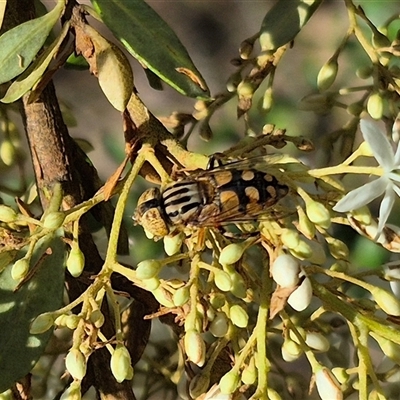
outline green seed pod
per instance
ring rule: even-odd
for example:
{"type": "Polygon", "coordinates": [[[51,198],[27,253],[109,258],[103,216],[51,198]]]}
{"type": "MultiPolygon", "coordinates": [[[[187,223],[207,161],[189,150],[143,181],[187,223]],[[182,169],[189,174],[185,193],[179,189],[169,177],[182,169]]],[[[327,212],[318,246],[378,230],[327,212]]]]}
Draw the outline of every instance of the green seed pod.
{"type": "Polygon", "coordinates": [[[72,248],[66,262],[66,265],[67,269],[73,277],[77,277],[80,276],[84,268],[85,264],[85,257],[83,253],[80,249],[76,243],[72,248]]]}
{"type": "Polygon", "coordinates": [[[239,305],[233,305],[230,309],[229,316],[233,324],[238,327],[243,328],[247,327],[249,318],[247,313],[246,310],[239,305]]]}
{"type": "Polygon", "coordinates": [[[73,378],[78,380],[82,380],[86,373],[86,369],[87,365],[85,356],[77,349],[73,347],[68,353],[65,359],[66,368],[70,374],[73,378]]]}
{"type": "Polygon", "coordinates": [[[90,320],[92,323],[96,328],[100,328],[104,324],[105,320],[104,314],[98,309],[95,310],[94,309],[90,316],[90,320]]]}
{"type": "Polygon", "coordinates": [[[226,292],[231,290],[232,286],[232,282],[231,278],[227,272],[220,270],[216,270],[214,273],[214,280],[215,284],[221,291],[225,291],[226,292]]]}
{"type": "Polygon", "coordinates": [[[245,245],[244,243],[238,244],[240,243],[231,243],[222,249],[222,250],[219,257],[219,263],[222,265],[230,265],[235,263],[240,260],[242,256],[245,249],[245,245]]]}
{"type": "Polygon", "coordinates": [[[125,346],[121,345],[117,345],[117,346],[113,353],[111,357],[110,363],[111,371],[117,382],[120,383],[124,381],[128,377],[129,373],[129,367],[131,367],[131,357],[129,352],[125,346]]]}
{"type": "Polygon", "coordinates": [[[173,295],[173,301],[174,305],[178,307],[182,306],[188,302],[190,297],[189,287],[184,286],[178,289],[177,289],[173,295]]]}
{"type": "Polygon", "coordinates": [[[372,93],[368,99],[367,104],[367,110],[369,114],[372,118],[376,120],[380,120],[382,118],[383,114],[383,100],[381,96],[378,92],[374,92],[376,93],[372,93]]]}
{"type": "Polygon", "coordinates": [[[386,313],[393,316],[400,316],[400,300],[396,298],[393,294],[381,288],[377,287],[371,285],[369,289],[372,296],[380,308],[386,313]]]}
{"type": "Polygon", "coordinates": [[[52,313],[45,313],[38,315],[33,321],[30,327],[29,333],[33,334],[40,334],[45,332],[51,328],[53,326],[54,322],[54,317],[52,313]]]}
{"type": "Polygon", "coordinates": [[[240,377],[239,373],[233,370],[232,370],[227,373],[220,379],[219,386],[222,394],[230,394],[234,392],[238,387],[240,383],[240,377]]]}
{"type": "Polygon", "coordinates": [[[249,362],[249,363],[244,369],[241,375],[241,379],[244,384],[247,385],[252,385],[256,382],[257,378],[257,369],[256,367],[254,358],[252,357],[249,362]]]}
{"type": "Polygon", "coordinates": [[[17,213],[10,207],[2,204],[0,204],[0,221],[6,223],[11,223],[16,221],[18,217],[17,213]]]}
{"type": "Polygon", "coordinates": [[[184,344],[185,352],[188,358],[188,360],[200,367],[204,365],[206,353],[206,348],[205,343],[201,336],[199,332],[195,330],[190,330],[185,333],[184,339],[184,344]]]}
{"type": "Polygon", "coordinates": [[[43,227],[47,229],[54,230],[55,230],[62,226],[63,223],[65,219],[65,213],[60,211],[53,211],[51,212],[45,216],[43,223],[43,227]]]}
{"type": "Polygon", "coordinates": [[[325,229],[329,228],[331,221],[331,217],[329,212],[325,206],[321,203],[314,201],[308,201],[306,204],[306,213],[311,222],[315,224],[320,226],[325,229]]]}
{"type": "Polygon", "coordinates": [[[15,281],[19,281],[23,279],[25,277],[29,270],[29,262],[26,258],[22,258],[18,260],[17,260],[12,267],[11,272],[11,276],[15,281]]]}
{"type": "Polygon", "coordinates": [[[149,260],[145,260],[141,262],[137,265],[136,274],[137,278],[143,280],[147,280],[152,278],[157,277],[159,272],[162,267],[162,265],[159,261],[151,259],[149,260]]]}
{"type": "Polygon", "coordinates": [[[6,166],[10,166],[14,165],[17,159],[17,153],[15,147],[11,141],[9,140],[5,140],[1,143],[0,148],[0,157],[3,162],[6,166]]]}
{"type": "Polygon", "coordinates": [[[74,314],[68,315],[65,321],[65,325],[70,329],[72,330],[76,329],[81,319],[82,318],[77,315],[74,314]]]}
{"type": "Polygon", "coordinates": [[[179,233],[175,235],[169,235],[165,236],[163,240],[164,244],[164,249],[167,255],[170,256],[177,254],[179,251],[185,238],[185,236],[183,233],[179,233]]]}
{"type": "Polygon", "coordinates": [[[229,327],[229,323],[228,318],[227,318],[225,313],[221,312],[218,312],[215,317],[213,321],[211,323],[209,328],[209,332],[215,337],[223,337],[227,334],[229,327]]]}
{"type": "Polygon", "coordinates": [[[317,85],[320,91],[324,91],[330,88],[334,82],[336,78],[338,71],[338,64],[337,57],[335,56],[331,58],[323,65],[318,74],[317,81],[317,85]]]}

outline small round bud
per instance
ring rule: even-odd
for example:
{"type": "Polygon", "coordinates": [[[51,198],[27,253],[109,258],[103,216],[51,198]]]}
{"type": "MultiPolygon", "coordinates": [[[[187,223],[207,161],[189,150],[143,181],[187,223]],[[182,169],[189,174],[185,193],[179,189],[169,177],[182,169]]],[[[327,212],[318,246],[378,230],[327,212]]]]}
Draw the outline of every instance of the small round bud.
{"type": "Polygon", "coordinates": [[[305,340],[306,344],[311,348],[319,352],[326,352],[330,349],[330,344],[328,340],[321,334],[316,332],[307,332],[305,340]]]}
{"type": "Polygon", "coordinates": [[[178,307],[182,306],[187,303],[190,297],[189,288],[185,286],[182,287],[178,289],[177,289],[173,295],[173,301],[174,305],[178,307]]]}
{"type": "Polygon", "coordinates": [[[72,330],[76,329],[81,319],[82,318],[74,314],[70,314],[72,315],[68,315],[65,320],[65,324],[68,328],[72,330]]]}
{"type": "Polygon", "coordinates": [[[227,334],[229,327],[229,323],[225,313],[221,312],[218,312],[213,320],[210,325],[209,328],[210,333],[215,337],[223,337],[227,334]]]}
{"type": "Polygon", "coordinates": [[[322,368],[316,372],[315,377],[316,384],[317,390],[322,400],[339,400],[343,399],[343,394],[340,387],[339,383],[332,373],[326,368],[322,368]]]}
{"type": "Polygon", "coordinates": [[[296,230],[292,229],[284,229],[282,230],[281,239],[282,243],[288,248],[290,249],[294,249],[295,248],[299,245],[300,239],[299,233],[296,230]]]}
{"type": "Polygon", "coordinates": [[[308,259],[312,257],[313,253],[311,248],[310,245],[303,240],[300,240],[299,245],[295,248],[293,249],[289,249],[290,253],[295,257],[301,260],[308,259]]]}
{"type": "Polygon", "coordinates": [[[18,260],[17,260],[12,267],[11,272],[11,276],[13,280],[18,281],[22,280],[27,274],[29,270],[29,262],[26,258],[22,258],[18,260]]]}
{"type": "Polygon", "coordinates": [[[198,331],[192,329],[192,330],[187,331],[184,338],[184,342],[185,352],[188,358],[188,360],[192,362],[200,367],[204,365],[206,353],[206,348],[205,343],[198,331]]]}
{"type": "Polygon", "coordinates": [[[162,265],[159,261],[151,259],[152,260],[145,260],[141,262],[137,265],[136,274],[137,278],[143,280],[147,280],[153,278],[157,276],[162,266],[162,265]]]}
{"type": "Polygon", "coordinates": [[[158,278],[154,277],[155,278],[145,279],[142,282],[146,290],[151,291],[155,291],[160,285],[160,281],[158,278]]]}
{"type": "Polygon", "coordinates": [[[47,229],[54,230],[55,230],[62,226],[63,223],[65,219],[65,213],[60,211],[53,211],[51,212],[45,216],[43,223],[43,227],[47,229]]]}
{"type": "Polygon", "coordinates": [[[313,292],[312,291],[312,287],[310,279],[306,277],[298,288],[291,293],[287,300],[288,304],[295,310],[299,312],[303,311],[308,307],[311,302],[313,292]]]}
{"type": "Polygon", "coordinates": [[[226,299],[224,295],[221,293],[214,293],[210,294],[210,303],[213,308],[217,310],[223,307],[225,303],[226,299]]]}
{"type": "Polygon", "coordinates": [[[159,285],[157,288],[152,290],[152,292],[154,296],[159,303],[165,307],[171,308],[175,307],[172,299],[172,294],[164,288],[163,287],[159,285]]]}
{"type": "Polygon", "coordinates": [[[177,254],[179,251],[185,238],[185,236],[183,233],[179,233],[175,235],[169,235],[165,236],[163,240],[164,244],[164,249],[167,255],[170,256],[177,254]]]}
{"type": "Polygon", "coordinates": [[[256,382],[257,378],[257,369],[256,367],[254,358],[251,358],[248,365],[245,367],[241,375],[241,379],[244,384],[247,385],[252,385],[256,382]]]}
{"type": "Polygon", "coordinates": [[[96,328],[100,328],[104,324],[105,320],[104,314],[98,309],[94,310],[93,311],[90,315],[90,321],[96,328]]]}
{"type": "Polygon", "coordinates": [[[292,287],[296,286],[299,280],[300,265],[296,259],[288,255],[284,254],[279,256],[278,256],[271,266],[271,272],[273,280],[278,284],[283,287],[292,287]]]}
{"type": "Polygon", "coordinates": [[[0,148],[0,157],[3,162],[6,166],[10,166],[14,165],[17,159],[17,153],[15,147],[11,141],[9,140],[5,140],[1,143],[0,148]]]}
{"type": "Polygon", "coordinates": [[[320,226],[325,229],[329,228],[331,221],[330,213],[324,205],[316,201],[310,201],[306,203],[306,211],[307,215],[311,222],[315,223],[315,224],[320,226]]]}
{"type": "Polygon", "coordinates": [[[327,236],[326,241],[328,244],[329,249],[332,256],[337,259],[347,259],[349,255],[349,250],[346,244],[340,240],[332,237],[328,237],[327,236]]]}
{"type": "Polygon", "coordinates": [[[356,69],[356,76],[360,78],[361,79],[366,79],[370,78],[373,72],[373,68],[370,66],[363,66],[356,69]]]}
{"type": "Polygon", "coordinates": [[[227,373],[220,379],[219,386],[220,389],[222,394],[230,394],[234,392],[236,390],[240,383],[240,376],[238,372],[232,370],[227,373]]]}
{"type": "Polygon", "coordinates": [[[82,380],[86,373],[86,359],[84,355],[77,349],[73,347],[68,353],[65,359],[66,368],[70,374],[73,378],[78,380],[82,380]]]}
{"type": "Polygon", "coordinates": [[[247,98],[251,98],[253,96],[254,90],[254,85],[249,82],[245,81],[242,80],[238,85],[237,88],[237,93],[239,97],[247,98]]]}
{"type": "Polygon", "coordinates": [[[281,351],[283,360],[287,362],[292,362],[298,359],[302,354],[303,353],[299,344],[294,341],[290,339],[285,339],[282,346],[281,351]]]}
{"type": "Polygon", "coordinates": [[[396,298],[393,294],[381,288],[371,285],[369,289],[370,293],[380,308],[386,313],[393,316],[400,316],[400,300],[396,298]]]}
{"type": "Polygon", "coordinates": [[[0,221],[6,223],[11,223],[16,221],[18,217],[17,213],[10,207],[2,204],[0,204],[0,221]]]}
{"type": "Polygon", "coordinates": [[[64,327],[66,326],[66,322],[68,315],[66,314],[61,314],[55,319],[54,324],[59,327],[64,327]]]}
{"type": "Polygon", "coordinates": [[[117,382],[120,383],[124,381],[128,376],[130,372],[131,362],[131,357],[129,352],[125,346],[121,345],[117,345],[117,346],[113,353],[111,357],[110,363],[111,371],[117,382]]]}
{"type": "Polygon", "coordinates": [[[223,265],[230,265],[235,263],[240,260],[242,256],[245,249],[245,247],[243,244],[235,243],[231,243],[222,249],[222,250],[219,257],[219,263],[223,265]]]}
{"type": "Polygon", "coordinates": [[[226,292],[231,290],[232,286],[232,281],[230,276],[227,272],[220,270],[216,270],[214,273],[214,281],[216,286],[222,291],[226,292]]]}
{"type": "Polygon", "coordinates": [[[330,88],[334,82],[336,78],[338,71],[338,64],[337,57],[335,56],[331,58],[323,65],[318,74],[317,81],[317,85],[320,91],[324,91],[330,88]]]}
{"type": "Polygon", "coordinates": [[[73,381],[70,385],[64,392],[60,398],[60,400],[81,400],[81,386],[79,381],[73,381]]]}
{"type": "Polygon", "coordinates": [[[239,305],[233,305],[230,309],[230,314],[229,316],[231,320],[234,325],[240,328],[244,328],[247,327],[249,318],[247,313],[244,309],[244,308],[239,305]]]}
{"type": "Polygon", "coordinates": [[[381,96],[378,92],[375,92],[370,95],[367,102],[367,109],[368,113],[372,118],[376,120],[380,120],[382,118],[383,114],[383,100],[381,96]]]}
{"type": "Polygon", "coordinates": [[[32,334],[40,334],[45,332],[51,328],[53,326],[54,322],[54,318],[53,314],[49,313],[44,313],[39,315],[35,318],[31,324],[29,332],[32,334]]]}
{"type": "Polygon", "coordinates": [[[77,277],[80,276],[84,268],[85,264],[85,257],[83,253],[78,246],[79,245],[74,244],[72,248],[66,262],[66,265],[67,269],[73,277],[77,277]]]}

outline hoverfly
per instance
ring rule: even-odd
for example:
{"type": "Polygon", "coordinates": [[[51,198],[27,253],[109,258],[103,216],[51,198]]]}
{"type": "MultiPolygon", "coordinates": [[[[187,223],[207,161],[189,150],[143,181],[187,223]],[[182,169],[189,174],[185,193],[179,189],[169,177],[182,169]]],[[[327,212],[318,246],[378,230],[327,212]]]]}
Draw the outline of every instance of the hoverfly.
{"type": "Polygon", "coordinates": [[[257,219],[259,215],[264,214],[290,191],[288,186],[280,182],[272,173],[280,171],[277,166],[266,166],[266,157],[262,156],[251,159],[236,161],[223,165],[219,162],[215,167],[215,159],[211,158],[207,169],[194,172],[168,185],[161,191],[157,188],[148,189],[140,197],[133,218],[138,223],[144,227],[147,232],[158,238],[165,236],[176,228],[182,230],[186,227],[216,227],[236,222],[243,222],[257,219]]]}

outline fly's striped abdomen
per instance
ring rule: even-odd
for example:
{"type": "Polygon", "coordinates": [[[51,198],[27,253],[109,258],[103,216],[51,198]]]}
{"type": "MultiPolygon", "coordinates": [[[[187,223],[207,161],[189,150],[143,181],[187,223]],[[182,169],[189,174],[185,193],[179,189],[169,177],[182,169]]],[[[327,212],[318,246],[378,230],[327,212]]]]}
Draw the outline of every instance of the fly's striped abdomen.
{"type": "Polygon", "coordinates": [[[196,181],[186,180],[174,184],[169,187],[162,193],[162,197],[164,209],[167,216],[173,224],[185,223],[192,218],[198,213],[199,209],[204,203],[199,186],[196,181]]]}

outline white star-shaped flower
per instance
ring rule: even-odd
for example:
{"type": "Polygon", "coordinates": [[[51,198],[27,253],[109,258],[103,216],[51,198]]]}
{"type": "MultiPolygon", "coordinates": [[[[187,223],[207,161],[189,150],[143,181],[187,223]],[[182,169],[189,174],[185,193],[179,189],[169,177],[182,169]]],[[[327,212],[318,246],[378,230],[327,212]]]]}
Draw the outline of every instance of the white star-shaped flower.
{"type": "Polygon", "coordinates": [[[385,133],[380,130],[372,123],[366,120],[361,120],[360,124],[361,130],[364,140],[368,143],[375,158],[384,171],[380,177],[358,188],[351,191],[334,206],[333,210],[339,212],[346,212],[355,210],[369,203],[384,194],[379,211],[379,221],[377,235],[378,238],[385,225],[393,206],[396,196],[400,196],[400,190],[399,186],[400,180],[400,147],[398,143],[390,142],[385,133]]]}

